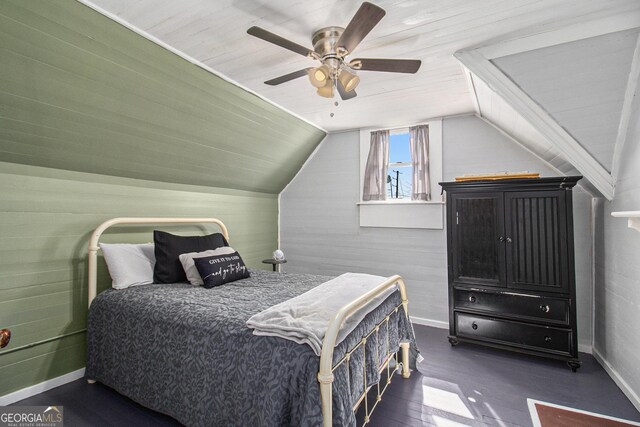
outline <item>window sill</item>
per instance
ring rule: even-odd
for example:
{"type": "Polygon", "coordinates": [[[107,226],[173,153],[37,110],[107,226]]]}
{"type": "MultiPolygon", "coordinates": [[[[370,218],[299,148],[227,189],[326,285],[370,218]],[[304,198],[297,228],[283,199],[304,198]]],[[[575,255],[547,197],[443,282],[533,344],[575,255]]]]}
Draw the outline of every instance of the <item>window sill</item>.
{"type": "Polygon", "coordinates": [[[439,201],[370,201],[357,203],[359,210],[359,227],[398,228],[423,229],[444,229],[444,203],[439,201]]]}
{"type": "Polygon", "coordinates": [[[417,201],[405,200],[402,199],[398,200],[373,201],[362,201],[357,203],[357,205],[444,205],[445,202],[441,201],[417,201]]]}

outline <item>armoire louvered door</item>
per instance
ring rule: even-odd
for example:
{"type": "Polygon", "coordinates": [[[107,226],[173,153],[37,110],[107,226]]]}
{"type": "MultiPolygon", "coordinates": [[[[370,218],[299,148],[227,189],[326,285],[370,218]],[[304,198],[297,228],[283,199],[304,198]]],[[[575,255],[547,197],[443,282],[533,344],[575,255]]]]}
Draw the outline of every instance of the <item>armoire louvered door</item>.
{"type": "Polygon", "coordinates": [[[569,259],[567,252],[567,228],[565,212],[565,194],[555,190],[550,191],[540,191],[508,192],[504,193],[506,230],[505,234],[507,273],[507,287],[516,289],[533,290],[569,294],[568,268],[566,264],[569,259]]]}

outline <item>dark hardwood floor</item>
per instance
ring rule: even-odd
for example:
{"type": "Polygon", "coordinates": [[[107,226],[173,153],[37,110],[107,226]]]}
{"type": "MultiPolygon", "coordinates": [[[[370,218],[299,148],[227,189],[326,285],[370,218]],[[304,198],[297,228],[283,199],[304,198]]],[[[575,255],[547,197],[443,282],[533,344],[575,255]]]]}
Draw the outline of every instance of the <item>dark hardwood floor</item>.
{"type": "MultiPolygon", "coordinates": [[[[532,426],[527,404],[527,398],[535,399],[640,422],[640,414],[595,360],[589,354],[581,354],[582,366],[575,375],[564,363],[472,345],[461,344],[453,349],[446,340],[447,331],[423,326],[415,326],[419,346],[425,359],[407,381],[396,375],[372,417],[371,426],[491,426],[532,426]]],[[[16,405],[63,405],[66,426],[160,426],[179,425],[172,418],[144,408],[127,398],[100,384],[89,385],[82,379],[16,403],[16,405]]]]}

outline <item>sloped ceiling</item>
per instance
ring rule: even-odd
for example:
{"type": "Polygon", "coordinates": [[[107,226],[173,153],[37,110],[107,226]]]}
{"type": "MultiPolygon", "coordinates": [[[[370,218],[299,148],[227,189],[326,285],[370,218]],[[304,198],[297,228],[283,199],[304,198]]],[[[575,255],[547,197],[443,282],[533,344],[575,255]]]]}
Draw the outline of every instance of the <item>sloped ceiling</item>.
{"type": "Polygon", "coordinates": [[[629,108],[635,90],[640,61],[637,41],[640,24],[640,0],[488,0],[483,2],[468,0],[371,0],[388,12],[384,18],[357,48],[357,57],[421,58],[424,66],[414,75],[362,72],[357,98],[345,102],[318,97],[306,79],[301,78],[276,87],[266,86],[263,81],[316,64],[311,60],[247,35],[245,30],[255,24],[300,44],[310,46],[310,37],[314,30],[329,25],[346,25],[360,5],[362,0],[218,0],[188,0],[181,2],[166,0],[78,0],[205,67],[220,73],[303,118],[329,131],[368,127],[389,127],[418,122],[427,118],[475,112],[505,132],[561,173],[581,173],[596,192],[610,199],[614,195],[617,156],[625,140],[629,108]]]}
{"type": "Polygon", "coordinates": [[[640,9],[632,14],[587,20],[570,27],[525,32],[460,51],[455,54],[467,70],[470,87],[475,96],[477,113],[522,144],[561,173],[568,174],[579,173],[585,176],[590,188],[597,190],[596,194],[612,200],[615,190],[616,166],[621,148],[625,141],[632,101],[636,93],[640,64],[640,9]]]}
{"type": "Polygon", "coordinates": [[[614,147],[623,106],[626,88],[634,52],[640,30],[635,29],[614,33],[493,59],[492,62],[541,106],[583,146],[607,171],[611,172],[614,147]]]}
{"type": "Polygon", "coordinates": [[[423,60],[422,68],[414,75],[362,72],[357,97],[349,101],[329,100],[318,96],[305,77],[274,87],[265,85],[263,81],[318,64],[309,59],[250,36],[245,32],[250,26],[257,25],[309,48],[313,31],[329,25],[346,26],[363,0],[355,0],[81,0],[99,8],[109,15],[149,34],[164,43],[238,82],[248,88],[329,131],[359,128],[405,125],[429,118],[473,112],[473,101],[462,70],[452,55],[456,51],[528,27],[544,28],[569,24],[594,16],[608,16],[618,13],[631,13],[638,8],[638,0],[428,0],[369,0],[386,10],[386,15],[354,52],[357,57],[414,58],[423,60]]]}
{"type": "Polygon", "coordinates": [[[2,0],[0,6],[0,161],[145,180],[278,194],[289,182],[326,133],[265,101],[184,60],[75,1],[36,2],[16,0],[2,0]]]}

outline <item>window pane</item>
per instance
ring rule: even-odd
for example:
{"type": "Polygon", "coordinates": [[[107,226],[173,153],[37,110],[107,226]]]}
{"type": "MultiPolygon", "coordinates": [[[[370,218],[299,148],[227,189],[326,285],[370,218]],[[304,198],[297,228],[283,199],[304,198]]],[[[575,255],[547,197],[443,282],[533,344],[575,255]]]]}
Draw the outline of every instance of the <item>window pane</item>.
{"type": "Polygon", "coordinates": [[[394,134],[390,135],[389,146],[389,163],[407,162],[411,162],[411,158],[409,140],[409,133],[402,133],[400,134],[394,134]]]}
{"type": "Polygon", "coordinates": [[[395,167],[391,166],[388,170],[387,175],[387,199],[411,199],[412,171],[412,166],[405,166],[395,167]]]}

